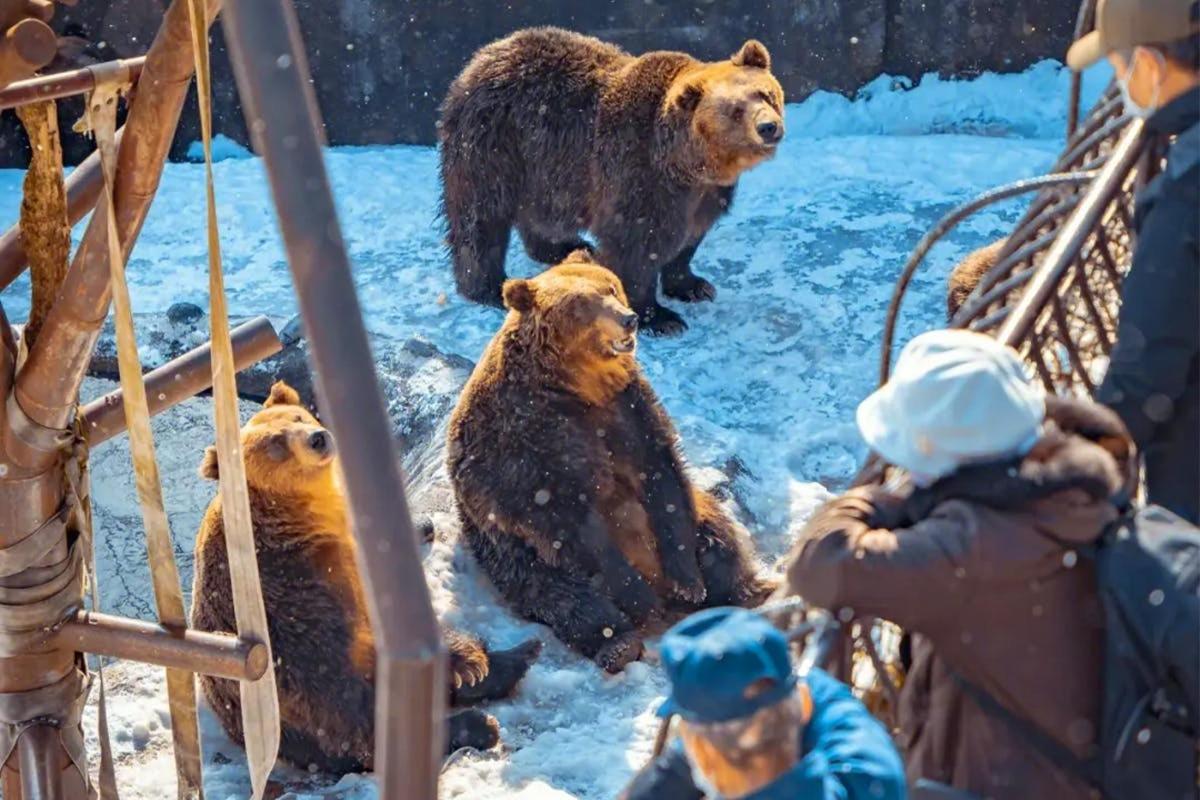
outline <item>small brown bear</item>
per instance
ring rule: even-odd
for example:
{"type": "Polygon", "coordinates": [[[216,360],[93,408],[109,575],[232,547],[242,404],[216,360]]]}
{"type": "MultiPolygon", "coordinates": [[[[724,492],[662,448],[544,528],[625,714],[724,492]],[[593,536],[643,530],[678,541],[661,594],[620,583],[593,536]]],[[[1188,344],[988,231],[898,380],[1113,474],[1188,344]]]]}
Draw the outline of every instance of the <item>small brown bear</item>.
{"type": "Polygon", "coordinates": [[[1008,240],[1006,236],[970,253],[953,268],[948,282],[947,305],[947,322],[951,321],[982,279],[996,263],[1002,249],[1008,240]]]}
{"type": "Polygon", "coordinates": [[[724,604],[753,605],[763,600],[772,587],[758,577],[749,535],[724,512],[714,497],[693,487],[686,474],[674,428],[635,361],[637,319],[614,273],[592,262],[587,251],[577,251],[557,266],[530,280],[508,280],[502,293],[510,312],[473,372],[450,419],[447,461],[468,548],[500,593],[519,614],[550,627],[557,636],[613,673],[642,653],[640,626],[667,603],[681,610],[724,604]]]}
{"type": "MultiPolygon", "coordinates": [[[[292,387],[276,382],[264,406],[242,429],[241,440],[246,468],[257,556],[278,688],[282,726],[279,756],[295,765],[337,774],[371,770],[373,757],[375,649],[336,461],[333,437],[303,406],[292,387]]],[[[444,636],[450,652],[451,698],[461,703],[509,695],[541,648],[536,640],[504,652],[489,653],[477,639],[451,631],[444,636]]],[[[220,496],[209,504],[197,537],[191,625],[201,631],[236,631],[224,536],[220,496]]],[[[498,743],[498,725],[492,717],[474,708],[453,713],[448,720],[449,751],[468,746],[486,749],[498,743]]],[[[202,676],[201,686],[214,712],[231,738],[242,743],[240,698],[236,681],[202,676]]],[[[218,478],[216,449],[208,447],[199,470],[203,478],[218,478]]]]}
{"type": "Polygon", "coordinates": [[[739,175],[772,156],[784,133],[782,88],[771,72],[770,54],[762,44],[750,39],[729,60],[707,64],[679,52],[654,52],[635,57],[608,43],[564,30],[546,27],[522,30],[480,49],[452,85],[442,106],[439,127],[444,214],[448,224],[448,242],[458,289],[468,300],[500,306],[507,241],[515,224],[531,259],[553,265],[576,249],[590,247],[578,234],[589,229],[599,242],[599,260],[616,271],[645,330],[672,335],[687,328],[681,316],[656,302],[660,271],[665,296],[688,302],[714,299],[715,287],[691,272],[690,261],[709,228],[728,210],[739,175]]]}

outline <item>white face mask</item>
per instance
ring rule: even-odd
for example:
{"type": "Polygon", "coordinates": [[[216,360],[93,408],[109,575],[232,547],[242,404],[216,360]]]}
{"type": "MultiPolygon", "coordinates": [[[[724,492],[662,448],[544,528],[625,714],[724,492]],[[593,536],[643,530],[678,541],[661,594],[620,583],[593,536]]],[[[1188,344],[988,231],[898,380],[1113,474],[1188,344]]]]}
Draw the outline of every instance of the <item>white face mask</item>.
{"type": "Polygon", "coordinates": [[[1130,115],[1144,119],[1150,116],[1157,108],[1160,90],[1160,86],[1157,81],[1154,86],[1154,92],[1150,103],[1143,107],[1131,98],[1126,81],[1132,76],[1137,65],[1137,60],[1141,54],[1148,52],[1153,54],[1158,60],[1161,74],[1166,70],[1165,60],[1160,52],[1153,50],[1146,50],[1142,48],[1135,48],[1129,60],[1125,75],[1116,77],[1126,110],[1130,115]]]}

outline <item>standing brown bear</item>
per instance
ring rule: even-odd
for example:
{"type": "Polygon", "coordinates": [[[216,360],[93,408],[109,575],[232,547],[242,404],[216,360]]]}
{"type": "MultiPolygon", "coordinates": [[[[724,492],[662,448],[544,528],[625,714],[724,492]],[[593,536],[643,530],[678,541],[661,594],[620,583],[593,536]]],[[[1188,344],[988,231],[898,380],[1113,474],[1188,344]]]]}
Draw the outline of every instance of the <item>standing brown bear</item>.
{"type": "Polygon", "coordinates": [[[520,615],[549,626],[558,637],[615,673],[642,653],[639,626],[666,603],[685,610],[724,604],[753,605],[762,600],[771,587],[757,576],[749,535],[723,511],[714,497],[692,486],[686,474],[676,432],[634,358],[637,320],[615,275],[579,250],[563,263],[530,280],[509,280],[502,291],[510,313],[470,377],[450,421],[447,459],[468,548],[498,590],[520,615]]]}
{"type": "Polygon", "coordinates": [[[589,229],[599,242],[599,260],[616,271],[645,329],[671,335],[687,328],[681,316],[657,303],[656,290],[661,270],[664,295],[687,302],[714,299],[714,286],[691,272],[690,261],[707,231],[728,208],[739,175],[773,155],[783,135],[783,91],[771,71],[770,55],[762,44],[751,39],[727,61],[706,64],[679,52],[653,52],[637,57],[596,39],[552,27],[520,31],[479,50],[450,88],[440,118],[441,168],[449,247],[459,292],[477,302],[500,305],[506,247],[515,223],[531,259],[553,265],[575,250],[588,247],[578,232],[589,229]]]}
{"type": "MultiPolygon", "coordinates": [[[[371,770],[373,758],[375,650],[343,492],[339,481],[332,435],[302,406],[295,390],[279,381],[262,408],[241,431],[257,557],[279,693],[282,730],[279,756],[295,765],[337,774],[371,770]]],[[[450,653],[451,699],[462,703],[501,698],[511,692],[541,648],[535,640],[508,651],[489,653],[480,641],[452,631],[445,634],[450,653]]],[[[197,537],[191,625],[203,631],[236,631],[219,495],[210,502],[197,537]]],[[[485,749],[498,743],[498,725],[492,717],[474,708],[452,714],[448,721],[450,751],[467,746],[485,749]]],[[[202,676],[201,686],[217,718],[233,740],[243,742],[239,691],[236,681],[202,676]]],[[[218,478],[216,448],[208,447],[199,471],[204,478],[218,478]]]]}

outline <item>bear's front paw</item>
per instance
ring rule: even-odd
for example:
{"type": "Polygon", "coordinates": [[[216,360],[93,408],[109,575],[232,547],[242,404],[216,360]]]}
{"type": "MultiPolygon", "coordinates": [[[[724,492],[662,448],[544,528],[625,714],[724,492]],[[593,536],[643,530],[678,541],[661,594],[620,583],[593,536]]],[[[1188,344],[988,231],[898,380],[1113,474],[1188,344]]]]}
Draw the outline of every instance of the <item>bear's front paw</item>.
{"type": "Polygon", "coordinates": [[[499,741],[499,723],[494,717],[476,709],[469,709],[452,714],[447,720],[448,736],[448,749],[449,754],[463,747],[486,750],[496,746],[499,741]]]}
{"type": "Polygon", "coordinates": [[[614,600],[619,609],[627,615],[635,625],[640,625],[654,615],[662,612],[661,602],[651,586],[642,579],[640,575],[636,575],[614,593],[614,600]]]}
{"type": "Polygon", "coordinates": [[[663,306],[655,304],[649,309],[641,314],[641,329],[653,335],[673,336],[682,334],[689,327],[679,314],[663,306]]]}
{"type": "Polygon", "coordinates": [[[614,674],[623,670],[626,665],[640,658],[643,651],[643,643],[641,637],[634,632],[630,631],[621,634],[611,639],[598,650],[594,659],[599,666],[610,674],[614,674]]]}
{"type": "Polygon", "coordinates": [[[715,300],[717,293],[715,286],[706,279],[693,275],[689,275],[682,278],[669,281],[664,277],[663,284],[663,292],[666,296],[686,302],[702,302],[715,300]]]}
{"type": "Polygon", "coordinates": [[[706,598],[707,592],[701,572],[695,556],[684,552],[674,554],[674,558],[666,558],[663,562],[663,571],[670,585],[669,591],[672,597],[686,603],[699,604],[706,598]]]}

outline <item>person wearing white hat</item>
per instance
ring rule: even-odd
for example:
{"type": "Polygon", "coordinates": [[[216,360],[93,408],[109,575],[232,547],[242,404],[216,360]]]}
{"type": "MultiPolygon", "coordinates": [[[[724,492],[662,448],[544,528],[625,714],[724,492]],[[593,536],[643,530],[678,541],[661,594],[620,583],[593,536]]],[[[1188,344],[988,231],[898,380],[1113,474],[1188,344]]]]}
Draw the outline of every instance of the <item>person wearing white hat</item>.
{"type": "Polygon", "coordinates": [[[979,687],[1083,760],[1098,748],[1103,633],[1094,566],[1075,551],[1100,538],[1129,488],[1134,449],[1117,415],[1100,405],[1044,395],[1032,382],[1018,354],[985,336],[963,331],[937,331],[917,337],[902,351],[892,380],[862,403],[856,419],[868,445],[912,477],[899,488],[861,487],[830,502],[810,519],[787,562],[785,589],[822,608],[890,619],[912,635],[911,659],[899,702],[900,741],[914,798],[956,790],[966,797],[1088,799],[1092,788],[1071,772],[1059,768],[1001,722],[976,705],[963,686],[979,687]]]}

